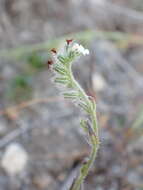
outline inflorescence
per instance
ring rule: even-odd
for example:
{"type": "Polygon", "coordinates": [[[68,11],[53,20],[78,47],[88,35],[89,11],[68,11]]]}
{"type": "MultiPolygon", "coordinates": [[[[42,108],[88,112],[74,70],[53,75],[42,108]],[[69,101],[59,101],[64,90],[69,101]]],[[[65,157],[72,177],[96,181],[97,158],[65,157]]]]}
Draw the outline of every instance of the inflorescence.
{"type": "Polygon", "coordinates": [[[77,43],[76,43],[71,39],[67,40],[66,39],[66,43],[64,47],[61,51],[57,51],[56,49],[52,49],[51,51],[53,56],[53,59],[48,61],[48,67],[49,67],[53,70],[55,74],[54,81],[56,84],[61,85],[64,87],[62,91],[64,97],[75,101],[87,115],[87,119],[81,119],[80,124],[80,125],[83,129],[87,137],[88,144],[91,146],[91,152],[89,157],[81,166],[79,174],[73,182],[72,186],[68,189],[71,190],[79,190],[81,187],[83,183],[86,176],[87,176],[90,169],[96,157],[97,151],[99,146],[99,142],[98,127],[96,115],[96,105],[95,100],[91,97],[88,96],[79,84],[75,79],[72,72],[72,63],[76,61],[80,56],[84,55],[84,56],[89,54],[89,50],[84,48],[83,46],[77,43]]]}

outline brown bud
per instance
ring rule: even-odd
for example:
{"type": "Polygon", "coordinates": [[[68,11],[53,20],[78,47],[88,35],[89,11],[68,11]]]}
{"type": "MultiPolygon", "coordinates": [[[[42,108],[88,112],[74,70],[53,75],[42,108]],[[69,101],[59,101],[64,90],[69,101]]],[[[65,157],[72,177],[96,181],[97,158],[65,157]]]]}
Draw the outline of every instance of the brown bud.
{"type": "Polygon", "coordinates": [[[73,42],[73,39],[67,39],[66,41],[68,45],[73,42]]]}
{"type": "Polygon", "coordinates": [[[47,62],[48,66],[48,70],[50,68],[50,64],[51,66],[54,62],[52,60],[48,60],[47,62]]]}
{"type": "Polygon", "coordinates": [[[55,48],[53,48],[52,50],[51,48],[51,52],[55,54],[57,54],[57,52],[55,48]]]}

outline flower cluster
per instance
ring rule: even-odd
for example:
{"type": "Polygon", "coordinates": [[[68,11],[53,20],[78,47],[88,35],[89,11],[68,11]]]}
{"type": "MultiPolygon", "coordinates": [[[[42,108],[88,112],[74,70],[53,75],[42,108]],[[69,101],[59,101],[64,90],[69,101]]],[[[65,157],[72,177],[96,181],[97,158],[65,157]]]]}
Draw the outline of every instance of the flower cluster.
{"type": "Polygon", "coordinates": [[[78,54],[88,55],[89,54],[89,50],[84,48],[83,46],[78,44],[79,43],[75,43],[75,45],[74,43],[71,49],[71,51],[72,51],[78,54]]]}
{"type": "MultiPolygon", "coordinates": [[[[62,52],[57,52],[57,51],[54,47],[51,51],[54,56],[53,57],[57,60],[53,60],[57,63],[57,61],[58,61],[63,64],[66,64],[67,61],[69,64],[75,60],[73,59],[75,59],[80,56],[83,55],[84,55],[84,56],[89,54],[89,50],[84,48],[83,46],[77,43],[76,43],[71,39],[67,40],[66,39],[66,44],[64,50],[60,51],[62,52]]],[[[53,63],[54,62],[50,60],[49,62],[48,60],[48,66],[52,65],[53,63]]]]}
{"type": "Polygon", "coordinates": [[[89,98],[74,78],[71,67],[72,67],[72,63],[79,57],[82,55],[86,55],[89,54],[89,50],[84,48],[83,46],[73,42],[73,40],[67,40],[64,49],[60,52],[61,51],[58,52],[54,49],[51,50],[54,55],[53,58],[54,56],[55,61],[53,62],[49,62],[49,66],[52,66],[53,70],[54,70],[55,74],[54,82],[61,84],[68,89],[71,89],[63,93],[64,97],[72,99],[77,104],[87,113],[89,114],[91,111],[91,107],[89,98]]]}
{"type": "MultiPolygon", "coordinates": [[[[65,87],[74,89],[75,91],[75,86],[77,86],[73,83],[75,83],[72,73],[71,68],[73,61],[74,61],[79,57],[82,55],[87,55],[89,54],[89,50],[84,48],[83,46],[76,43],[71,39],[70,40],[66,40],[66,43],[64,49],[61,51],[57,52],[56,49],[52,49],[51,51],[53,55],[54,61],[48,61],[48,66],[51,67],[52,67],[56,74],[55,81],[57,83],[59,83],[65,85],[65,87]]],[[[78,92],[74,93],[74,91],[72,91],[72,96],[79,97],[74,94],[78,95],[78,92]]],[[[71,95],[70,96],[71,98],[71,95]]]]}

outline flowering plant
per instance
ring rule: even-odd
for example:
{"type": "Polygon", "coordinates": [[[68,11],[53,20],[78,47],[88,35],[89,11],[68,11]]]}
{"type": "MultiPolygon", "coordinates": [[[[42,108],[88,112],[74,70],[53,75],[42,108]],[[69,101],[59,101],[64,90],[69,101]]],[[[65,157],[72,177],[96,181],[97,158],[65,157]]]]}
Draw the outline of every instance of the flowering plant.
{"type": "Polygon", "coordinates": [[[99,142],[98,127],[96,115],[96,104],[93,98],[86,95],[86,93],[75,79],[72,72],[72,63],[78,58],[83,55],[87,55],[89,54],[89,50],[84,48],[83,46],[76,43],[72,40],[66,40],[66,43],[62,51],[57,52],[55,49],[52,49],[53,59],[55,60],[48,61],[48,63],[49,67],[53,67],[52,68],[55,73],[54,83],[60,84],[64,86],[66,90],[62,90],[64,91],[63,93],[64,97],[73,100],[80,106],[82,110],[84,110],[87,115],[87,119],[81,119],[80,124],[80,125],[83,129],[87,137],[88,144],[91,146],[91,152],[89,158],[84,161],[81,166],[79,174],[73,182],[72,187],[71,185],[70,190],[78,190],[82,187],[84,180],[88,174],[89,171],[96,157],[97,151],[99,147],[99,142]]]}

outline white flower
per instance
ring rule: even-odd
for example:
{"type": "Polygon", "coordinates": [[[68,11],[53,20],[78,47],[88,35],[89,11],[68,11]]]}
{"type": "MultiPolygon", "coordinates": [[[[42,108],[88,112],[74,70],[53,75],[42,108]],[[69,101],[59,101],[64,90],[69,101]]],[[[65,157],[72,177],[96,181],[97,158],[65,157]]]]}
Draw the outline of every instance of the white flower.
{"type": "Polygon", "coordinates": [[[71,51],[74,52],[85,55],[88,55],[89,54],[89,50],[84,48],[83,46],[78,44],[79,43],[74,43],[76,44],[73,44],[71,51]]]}
{"type": "Polygon", "coordinates": [[[89,55],[89,50],[88,49],[84,49],[84,51],[83,55],[89,55]]]}

